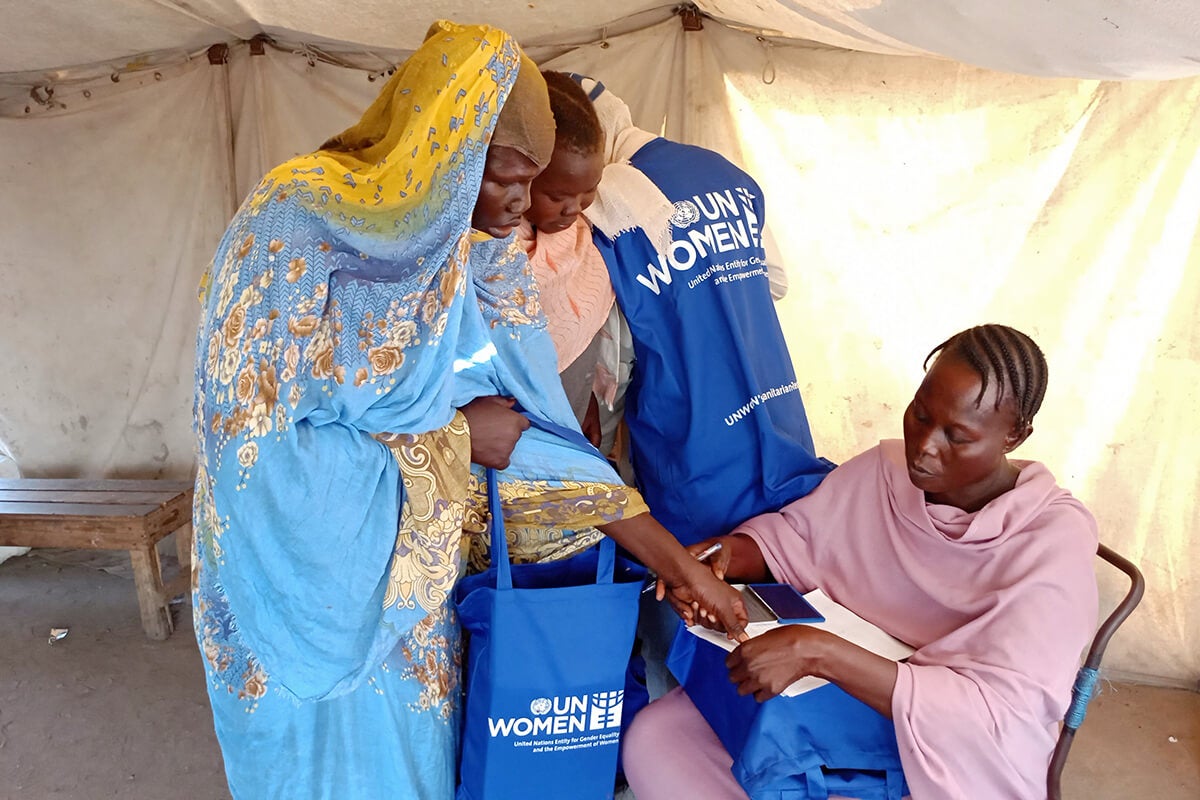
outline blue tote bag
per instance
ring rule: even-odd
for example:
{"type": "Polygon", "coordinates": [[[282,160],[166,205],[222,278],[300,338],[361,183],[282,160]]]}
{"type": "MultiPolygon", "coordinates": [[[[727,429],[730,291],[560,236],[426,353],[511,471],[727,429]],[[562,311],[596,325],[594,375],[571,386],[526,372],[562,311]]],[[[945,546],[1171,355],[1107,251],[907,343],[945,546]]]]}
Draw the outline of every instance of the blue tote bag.
{"type": "Polygon", "coordinates": [[[830,795],[865,800],[899,800],[908,794],[893,723],[832,683],[794,697],[776,696],[763,703],[737,693],[725,666],[726,651],[680,628],[667,663],[734,760],[732,773],[752,800],[826,800],[830,795]]]}
{"type": "Polygon", "coordinates": [[[598,547],[562,561],[513,566],[509,561],[496,477],[492,469],[487,475],[490,508],[491,568],[461,581],[455,591],[462,626],[470,633],[462,757],[457,800],[526,800],[536,798],[594,800],[612,798],[621,726],[626,670],[635,632],[645,568],[617,555],[615,543],[606,536],[598,547]]]}

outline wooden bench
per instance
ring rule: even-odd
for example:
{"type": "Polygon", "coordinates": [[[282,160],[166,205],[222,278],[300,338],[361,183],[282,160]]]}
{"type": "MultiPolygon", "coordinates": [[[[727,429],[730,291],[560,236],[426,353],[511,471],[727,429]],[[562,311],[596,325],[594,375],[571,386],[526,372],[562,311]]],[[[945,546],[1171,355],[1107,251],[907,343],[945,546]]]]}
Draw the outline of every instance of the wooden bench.
{"type": "Polygon", "coordinates": [[[130,480],[0,479],[0,545],[57,548],[128,550],[132,563],[142,624],[148,638],[164,641],[174,629],[168,605],[173,597],[190,591],[192,484],[186,481],[130,480]],[[156,544],[174,531],[181,572],[170,584],[164,585],[156,544]]]}

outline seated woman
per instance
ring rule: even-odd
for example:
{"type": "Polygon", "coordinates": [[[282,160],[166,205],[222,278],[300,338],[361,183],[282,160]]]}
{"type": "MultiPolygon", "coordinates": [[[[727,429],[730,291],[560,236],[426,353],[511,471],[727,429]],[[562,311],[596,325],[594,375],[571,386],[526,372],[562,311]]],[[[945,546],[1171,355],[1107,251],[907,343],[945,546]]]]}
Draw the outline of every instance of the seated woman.
{"type": "MultiPolygon", "coordinates": [[[[725,661],[739,692],[765,702],[803,675],[825,678],[893,721],[905,774],[913,798],[1045,798],[1047,768],[1081,652],[1096,626],[1097,592],[1093,570],[1098,535],[1093,517],[1039,462],[1011,460],[1006,456],[1029,436],[1046,387],[1047,367],[1039,347],[1024,334],[1002,325],[983,325],[955,335],[929,353],[936,358],[903,416],[904,441],[885,441],[836,468],[814,492],[777,512],[753,518],[719,540],[724,547],[711,563],[716,575],[735,581],[779,580],[807,591],[815,588],[918,650],[904,663],[891,662],[810,625],[782,626],[742,644],[725,661]]],[[[679,688],[640,713],[625,741],[626,773],[638,799],[746,797],[730,772],[732,760],[685,693],[679,688]]]]}

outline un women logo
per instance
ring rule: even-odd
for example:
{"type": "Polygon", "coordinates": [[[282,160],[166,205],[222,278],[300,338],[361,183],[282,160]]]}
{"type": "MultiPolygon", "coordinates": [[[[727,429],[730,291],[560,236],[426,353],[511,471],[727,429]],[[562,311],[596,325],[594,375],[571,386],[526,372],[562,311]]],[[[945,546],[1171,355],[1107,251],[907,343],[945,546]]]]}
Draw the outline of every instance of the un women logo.
{"type": "Polygon", "coordinates": [[[551,711],[552,703],[549,698],[536,698],[530,702],[530,712],[537,716],[542,716],[547,714],[551,711]]]}
{"type": "Polygon", "coordinates": [[[684,200],[674,203],[674,212],[669,221],[677,228],[685,228],[697,222],[700,218],[700,211],[696,204],[688,200],[684,200]]]}
{"type": "Polygon", "coordinates": [[[588,729],[595,730],[620,727],[623,708],[623,690],[606,691],[591,694],[590,724],[588,729]]]}

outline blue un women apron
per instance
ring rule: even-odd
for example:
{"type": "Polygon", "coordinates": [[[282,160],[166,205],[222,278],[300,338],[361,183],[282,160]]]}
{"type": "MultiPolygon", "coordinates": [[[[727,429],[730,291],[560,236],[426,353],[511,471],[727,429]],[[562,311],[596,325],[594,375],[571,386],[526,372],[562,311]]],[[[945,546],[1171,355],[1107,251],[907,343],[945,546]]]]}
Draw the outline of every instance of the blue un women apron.
{"type": "Polygon", "coordinates": [[[674,204],[671,251],[660,254],[640,228],[610,240],[597,230],[594,240],[606,262],[619,303],[632,332],[636,361],[625,407],[638,485],[655,517],[685,544],[725,533],[751,516],[774,510],[814,489],[832,466],[816,456],[795,372],[771,298],[762,239],[764,207],[761,189],[748,175],[714,152],[657,138],[640,149],[631,160],[674,204]]]}

